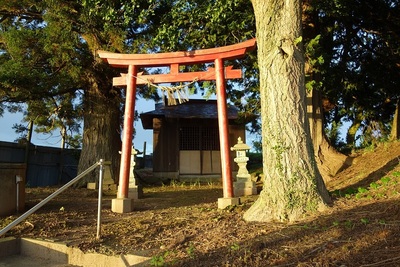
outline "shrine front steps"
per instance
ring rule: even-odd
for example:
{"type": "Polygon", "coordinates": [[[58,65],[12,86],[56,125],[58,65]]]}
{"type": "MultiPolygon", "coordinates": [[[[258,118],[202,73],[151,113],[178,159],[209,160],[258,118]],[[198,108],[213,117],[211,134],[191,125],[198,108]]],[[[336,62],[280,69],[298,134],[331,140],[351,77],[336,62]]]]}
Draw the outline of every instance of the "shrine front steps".
{"type": "Polygon", "coordinates": [[[58,267],[77,266],[93,267],[108,266],[118,267],[133,266],[137,267],[148,266],[150,262],[150,258],[148,257],[135,255],[126,255],[110,256],[94,253],[83,253],[79,248],[70,247],[66,244],[52,241],[27,238],[15,239],[17,238],[9,237],[0,239],[0,267],[9,267],[13,266],[26,267],[36,266],[47,267],[54,266],[58,267]]]}

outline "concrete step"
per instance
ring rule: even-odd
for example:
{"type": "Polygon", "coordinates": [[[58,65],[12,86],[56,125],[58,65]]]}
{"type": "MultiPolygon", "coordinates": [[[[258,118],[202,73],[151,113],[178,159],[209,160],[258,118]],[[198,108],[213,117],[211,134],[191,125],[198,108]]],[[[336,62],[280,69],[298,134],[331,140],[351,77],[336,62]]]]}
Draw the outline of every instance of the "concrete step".
{"type": "Polygon", "coordinates": [[[75,266],[77,265],[63,264],[57,263],[46,260],[45,260],[38,258],[34,258],[26,256],[20,255],[12,255],[7,257],[0,259],[0,267],[39,267],[37,266],[44,267],[64,267],[75,266]]]}
{"type": "Polygon", "coordinates": [[[78,248],[69,247],[62,243],[26,238],[17,239],[13,238],[0,238],[0,267],[18,266],[19,267],[34,267],[39,266],[44,267],[48,267],[52,266],[57,267],[76,266],[95,267],[110,266],[117,267],[136,266],[134,267],[148,266],[150,259],[149,257],[134,255],[127,255],[109,256],[101,254],[91,253],[84,253],[78,248]]]}

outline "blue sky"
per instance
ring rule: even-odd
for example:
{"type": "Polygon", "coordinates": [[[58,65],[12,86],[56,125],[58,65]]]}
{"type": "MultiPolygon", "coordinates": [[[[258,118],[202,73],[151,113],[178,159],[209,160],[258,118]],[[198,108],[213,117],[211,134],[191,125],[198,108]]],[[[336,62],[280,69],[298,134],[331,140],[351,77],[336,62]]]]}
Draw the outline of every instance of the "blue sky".
{"type": "MultiPolygon", "coordinates": [[[[12,125],[22,123],[22,113],[13,113],[5,112],[3,117],[0,117],[0,141],[13,142],[17,139],[19,135],[12,129],[12,125]]],[[[141,121],[135,121],[134,126],[137,132],[134,140],[133,141],[136,149],[142,152],[143,148],[144,142],[146,142],[146,154],[151,154],[153,149],[152,144],[152,130],[144,130],[142,126],[141,121]]],[[[59,132],[55,132],[51,135],[38,134],[34,132],[32,136],[32,142],[34,145],[43,146],[59,147],[61,139],[59,132]]],[[[137,99],[136,104],[136,110],[141,113],[153,110],[155,106],[155,102],[152,100],[137,99]]]]}

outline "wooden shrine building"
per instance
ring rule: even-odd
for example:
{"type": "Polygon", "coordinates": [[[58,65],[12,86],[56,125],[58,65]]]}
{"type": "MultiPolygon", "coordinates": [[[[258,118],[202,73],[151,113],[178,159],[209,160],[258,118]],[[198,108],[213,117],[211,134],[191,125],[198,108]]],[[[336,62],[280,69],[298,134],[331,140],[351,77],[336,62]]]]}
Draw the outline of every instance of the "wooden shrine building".
{"type": "MultiPolygon", "coordinates": [[[[194,175],[198,176],[209,175],[221,175],[221,161],[218,122],[217,100],[191,100],[179,105],[165,105],[161,103],[156,104],[155,110],[141,114],[140,118],[144,129],[153,129],[153,175],[157,177],[176,179],[183,176],[194,175]]],[[[229,145],[233,147],[239,136],[243,139],[245,138],[245,126],[235,123],[238,115],[238,110],[233,106],[228,105],[227,111],[229,126],[229,145]]],[[[237,166],[233,161],[235,154],[230,156],[232,171],[236,171],[237,166]]]]}

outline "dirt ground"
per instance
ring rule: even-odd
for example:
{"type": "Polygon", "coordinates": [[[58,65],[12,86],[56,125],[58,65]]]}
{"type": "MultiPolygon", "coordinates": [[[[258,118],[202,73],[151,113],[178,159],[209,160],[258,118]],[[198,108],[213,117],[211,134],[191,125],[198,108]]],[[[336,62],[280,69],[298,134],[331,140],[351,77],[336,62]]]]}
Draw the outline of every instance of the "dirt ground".
{"type": "MultiPolygon", "coordinates": [[[[400,266],[400,141],[380,145],[374,149],[365,150],[353,155],[352,165],[340,173],[331,181],[326,184],[334,199],[334,205],[325,211],[293,224],[273,223],[247,223],[242,218],[243,214],[255,200],[257,196],[242,198],[242,204],[225,210],[217,210],[217,199],[223,195],[220,183],[210,182],[203,184],[196,182],[187,183],[177,182],[168,185],[144,187],[144,198],[135,201],[135,211],[128,214],[111,213],[111,199],[115,197],[115,192],[106,192],[103,199],[101,240],[96,240],[97,192],[85,189],[69,189],[43,207],[9,232],[7,236],[24,236],[62,241],[87,251],[109,254],[131,253],[150,256],[152,266],[353,266],[400,266]]],[[[27,188],[27,203],[28,209],[55,190],[54,188],[27,188]]],[[[16,216],[0,218],[0,228],[13,220],[16,216]]]]}

